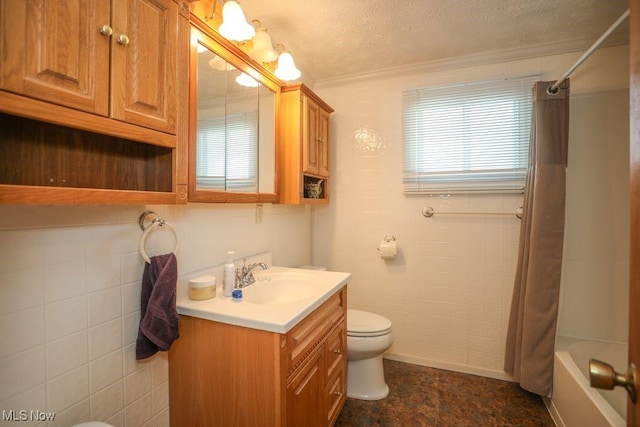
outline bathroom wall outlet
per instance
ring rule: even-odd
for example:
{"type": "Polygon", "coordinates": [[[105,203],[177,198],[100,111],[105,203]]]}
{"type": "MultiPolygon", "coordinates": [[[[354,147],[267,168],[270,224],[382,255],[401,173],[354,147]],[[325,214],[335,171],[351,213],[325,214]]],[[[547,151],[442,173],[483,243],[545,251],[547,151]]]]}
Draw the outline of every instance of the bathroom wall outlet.
{"type": "Polygon", "coordinates": [[[257,204],[256,206],[255,223],[257,224],[261,224],[263,221],[263,205],[261,204],[257,204]]]}

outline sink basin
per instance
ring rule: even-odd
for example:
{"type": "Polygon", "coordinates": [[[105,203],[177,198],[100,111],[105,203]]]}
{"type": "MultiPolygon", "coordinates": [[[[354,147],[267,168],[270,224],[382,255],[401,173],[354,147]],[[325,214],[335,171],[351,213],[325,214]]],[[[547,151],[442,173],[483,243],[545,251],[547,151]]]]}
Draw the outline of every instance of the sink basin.
{"type": "Polygon", "coordinates": [[[257,282],[243,289],[243,300],[252,304],[269,305],[287,304],[299,301],[310,297],[316,293],[314,287],[314,278],[308,275],[295,273],[279,273],[275,275],[269,276],[268,271],[258,275],[256,273],[257,282]],[[265,278],[270,276],[271,280],[265,278]]]}
{"type": "MultiPolygon", "coordinates": [[[[289,268],[271,265],[268,270],[254,269],[255,283],[243,289],[243,301],[239,303],[221,295],[208,300],[191,300],[188,295],[188,277],[180,278],[177,285],[176,307],[179,314],[222,323],[278,333],[286,333],[336,292],[346,285],[351,276],[347,273],[342,272],[320,271],[289,268]]],[[[198,271],[197,274],[222,275],[222,266],[206,270],[198,271]]]]}

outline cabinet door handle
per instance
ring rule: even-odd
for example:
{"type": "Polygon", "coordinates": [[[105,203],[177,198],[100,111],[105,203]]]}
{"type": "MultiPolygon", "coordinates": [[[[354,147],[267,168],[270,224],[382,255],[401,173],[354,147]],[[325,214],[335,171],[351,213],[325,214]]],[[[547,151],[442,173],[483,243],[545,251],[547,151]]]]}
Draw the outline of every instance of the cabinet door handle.
{"type": "Polygon", "coordinates": [[[130,40],[125,34],[120,34],[117,38],[116,40],[118,44],[125,46],[129,44],[130,40]]]}
{"type": "Polygon", "coordinates": [[[340,391],[335,391],[334,390],[333,395],[337,396],[341,396],[342,394],[342,392],[340,391]]]}
{"type": "Polygon", "coordinates": [[[100,34],[107,37],[111,36],[113,34],[113,30],[110,26],[106,24],[99,28],[99,30],[100,34]]]}
{"type": "Polygon", "coordinates": [[[339,348],[337,348],[332,351],[336,354],[341,354],[341,349],[339,348]]]}

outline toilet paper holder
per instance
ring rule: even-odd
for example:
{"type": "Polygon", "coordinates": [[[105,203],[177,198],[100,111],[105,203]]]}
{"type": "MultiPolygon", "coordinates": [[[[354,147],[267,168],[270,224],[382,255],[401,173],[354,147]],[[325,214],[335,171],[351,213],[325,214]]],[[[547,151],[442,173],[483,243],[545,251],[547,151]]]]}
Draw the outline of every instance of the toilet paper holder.
{"type": "Polygon", "coordinates": [[[396,240],[395,236],[391,235],[386,235],[381,243],[380,247],[376,248],[378,252],[382,257],[384,259],[390,259],[394,258],[397,254],[396,244],[396,240]]]}

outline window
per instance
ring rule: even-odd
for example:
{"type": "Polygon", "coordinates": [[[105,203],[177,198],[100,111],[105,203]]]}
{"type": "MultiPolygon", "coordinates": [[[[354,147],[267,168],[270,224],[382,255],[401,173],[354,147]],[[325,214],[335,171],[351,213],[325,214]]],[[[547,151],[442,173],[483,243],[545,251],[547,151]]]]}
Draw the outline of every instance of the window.
{"type": "Polygon", "coordinates": [[[532,107],[532,88],[538,76],[408,90],[403,92],[403,129],[404,151],[403,185],[405,193],[444,193],[523,192],[527,169],[532,107]]]}
{"type": "Polygon", "coordinates": [[[196,173],[198,186],[205,188],[233,191],[257,191],[257,111],[245,113],[234,114],[223,117],[204,118],[199,121],[196,143],[197,149],[196,173]]]}

